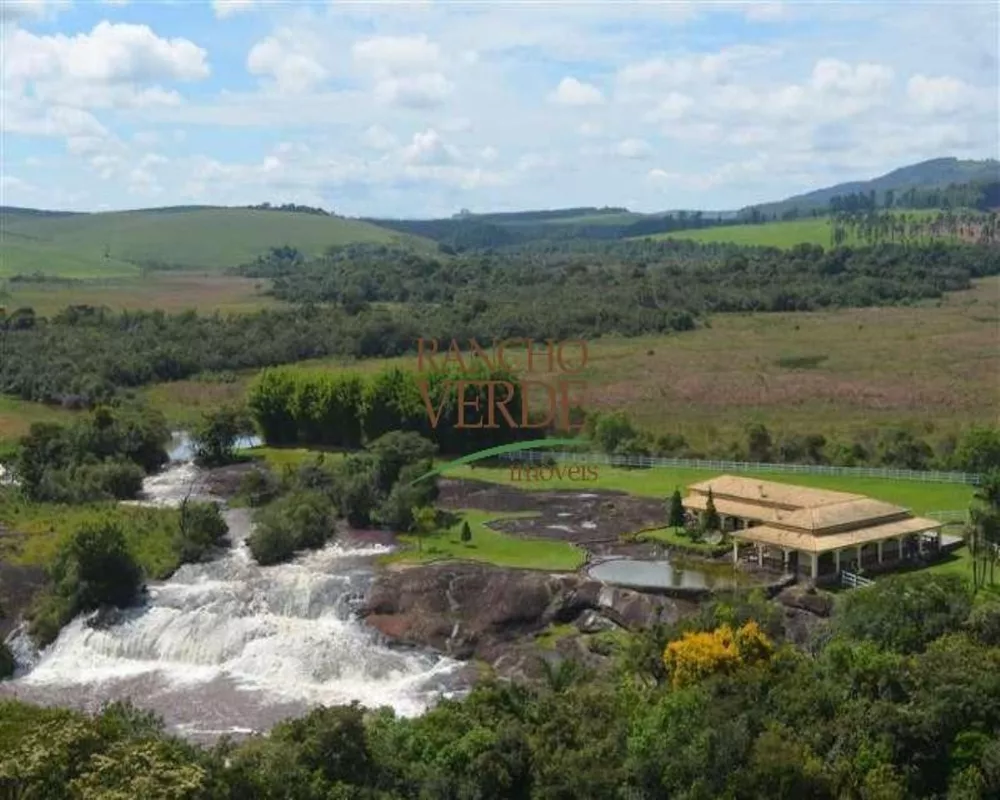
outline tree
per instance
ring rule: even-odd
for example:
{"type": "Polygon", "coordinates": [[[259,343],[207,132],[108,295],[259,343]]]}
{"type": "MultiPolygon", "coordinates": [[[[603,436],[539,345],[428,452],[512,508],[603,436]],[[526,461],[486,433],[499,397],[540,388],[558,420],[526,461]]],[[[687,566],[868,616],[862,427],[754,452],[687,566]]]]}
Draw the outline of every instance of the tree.
{"type": "Polygon", "coordinates": [[[240,437],[247,436],[253,432],[252,420],[243,409],[226,406],[205,413],[192,434],[196,462],[203,466],[216,466],[230,463],[235,460],[235,448],[240,437]]]}
{"type": "Polygon", "coordinates": [[[703,518],[703,528],[707,531],[718,531],[721,527],[721,522],[720,517],[716,509],[711,488],[709,488],[705,511],[703,518]]]}
{"type": "Polygon", "coordinates": [[[463,521],[461,530],[461,534],[460,538],[463,543],[468,544],[470,541],[471,543],[472,535],[471,529],[467,521],[463,521]]]}
{"type": "Polygon", "coordinates": [[[747,427],[748,451],[748,460],[754,462],[767,462],[771,460],[772,450],[772,439],[768,430],[763,424],[755,423],[747,427]]]}
{"type": "Polygon", "coordinates": [[[414,533],[417,537],[418,551],[422,551],[422,539],[431,534],[437,529],[437,515],[435,509],[429,506],[417,507],[412,509],[414,533]]]}
{"type": "Polygon", "coordinates": [[[768,659],[773,651],[773,644],[753,619],[734,631],[729,625],[723,625],[710,632],[686,632],[681,639],[669,643],[664,651],[663,659],[674,688],[687,686],[715,673],[729,671],[740,665],[749,664],[768,659]]]}
{"type": "Polygon", "coordinates": [[[176,545],[181,563],[190,563],[200,561],[215,547],[222,545],[228,533],[228,526],[219,508],[215,503],[191,501],[187,496],[181,504],[179,525],[176,545]]]}
{"type": "Polygon", "coordinates": [[[668,510],[668,524],[677,530],[685,525],[685,510],[683,504],[680,489],[676,488],[670,499],[668,510]]]}

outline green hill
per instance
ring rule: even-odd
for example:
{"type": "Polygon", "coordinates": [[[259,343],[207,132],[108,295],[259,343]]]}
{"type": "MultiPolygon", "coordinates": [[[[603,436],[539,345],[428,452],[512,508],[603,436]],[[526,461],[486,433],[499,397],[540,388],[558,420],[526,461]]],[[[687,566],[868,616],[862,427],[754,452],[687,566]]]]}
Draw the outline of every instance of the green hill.
{"type": "Polygon", "coordinates": [[[795,208],[804,213],[814,209],[827,210],[832,198],[846,195],[875,193],[878,204],[883,205],[887,191],[891,191],[898,196],[910,189],[931,189],[963,184],[988,184],[1000,181],[1000,162],[992,159],[974,160],[961,160],[954,158],[937,158],[903,167],[871,179],[842,183],[787,198],[781,201],[764,203],[743,209],[740,213],[746,213],[752,208],[767,216],[774,214],[779,216],[795,208]]]}
{"type": "Polygon", "coordinates": [[[320,254],[329,247],[357,243],[412,245],[421,249],[431,247],[431,243],[366,222],[330,216],[270,210],[228,208],[162,209],[86,214],[43,214],[29,210],[0,208],[0,275],[33,274],[84,278],[138,275],[143,267],[219,271],[245,263],[277,246],[292,246],[309,256],[320,254]]]}

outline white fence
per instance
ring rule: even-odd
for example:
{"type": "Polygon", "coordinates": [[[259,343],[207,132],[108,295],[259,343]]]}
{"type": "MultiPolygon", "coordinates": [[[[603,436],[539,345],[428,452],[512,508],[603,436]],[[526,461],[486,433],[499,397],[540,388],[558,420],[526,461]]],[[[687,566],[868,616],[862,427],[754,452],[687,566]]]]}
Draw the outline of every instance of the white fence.
{"type": "Polygon", "coordinates": [[[925,471],[883,468],[796,464],[772,464],[716,460],[687,459],[630,455],[612,455],[590,452],[571,453],[532,450],[513,453],[504,453],[499,456],[502,460],[539,463],[549,460],[604,464],[615,466],[636,467],[676,467],[709,470],[723,472],[745,472],[750,471],[795,474],[807,474],[881,478],[926,482],[977,485],[981,482],[978,474],[961,472],[925,471]]]}
{"type": "Polygon", "coordinates": [[[843,586],[851,588],[858,588],[872,585],[874,581],[851,572],[843,571],[841,574],[841,582],[843,586]]]}

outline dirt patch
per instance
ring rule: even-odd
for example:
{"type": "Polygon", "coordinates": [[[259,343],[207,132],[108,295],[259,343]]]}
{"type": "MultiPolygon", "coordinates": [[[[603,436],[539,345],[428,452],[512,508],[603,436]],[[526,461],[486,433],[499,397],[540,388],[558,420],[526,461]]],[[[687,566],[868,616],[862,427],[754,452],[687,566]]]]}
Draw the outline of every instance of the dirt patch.
{"type": "Polygon", "coordinates": [[[527,491],[508,486],[469,480],[445,479],[440,482],[439,506],[446,509],[479,509],[500,514],[515,512],[529,512],[539,515],[530,518],[499,520],[488,524],[493,529],[513,536],[558,540],[583,545],[617,542],[623,534],[666,524],[666,511],[663,502],[655,499],[635,497],[622,492],[561,490],[545,491],[527,491]]]}

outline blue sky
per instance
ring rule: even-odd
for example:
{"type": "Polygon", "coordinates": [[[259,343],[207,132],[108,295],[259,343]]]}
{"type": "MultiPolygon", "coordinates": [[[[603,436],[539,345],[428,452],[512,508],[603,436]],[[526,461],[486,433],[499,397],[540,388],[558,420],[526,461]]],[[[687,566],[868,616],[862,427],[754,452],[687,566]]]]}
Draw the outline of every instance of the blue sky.
{"type": "Polygon", "coordinates": [[[863,179],[918,160],[942,156],[983,158],[998,156],[998,7],[996,3],[623,2],[351,3],[335,0],[271,3],[255,0],[201,2],[0,0],[0,55],[2,62],[0,204],[90,210],[193,204],[306,203],[353,216],[439,216],[465,208],[480,211],[614,204],[646,212],[674,208],[730,209],[845,180],[863,179]]]}

